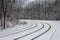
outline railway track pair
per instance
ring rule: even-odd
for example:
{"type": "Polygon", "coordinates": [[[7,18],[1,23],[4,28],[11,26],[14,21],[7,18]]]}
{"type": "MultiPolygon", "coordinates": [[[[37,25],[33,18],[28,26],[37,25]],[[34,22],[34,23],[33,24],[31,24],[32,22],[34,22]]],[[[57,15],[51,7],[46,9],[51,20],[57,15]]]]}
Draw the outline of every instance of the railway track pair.
{"type": "MultiPolygon", "coordinates": [[[[44,25],[40,28],[32,32],[22,36],[14,39],[14,40],[18,40],[25,37],[35,33],[43,29],[45,25],[42,23],[40,24],[44,25]]],[[[49,27],[49,28],[42,33],[38,35],[37,36],[30,39],[31,40],[33,40],[39,37],[47,32],[51,29],[51,25],[47,23],[44,23],[50,26],[49,27]]]]}
{"type": "Polygon", "coordinates": [[[33,40],[39,37],[47,32],[51,29],[51,25],[47,23],[34,23],[29,26],[25,28],[22,28],[25,30],[18,31],[21,29],[17,30],[14,31],[17,31],[6,35],[0,36],[0,38],[4,37],[15,34],[23,32],[32,30],[32,31],[32,32],[27,33],[14,39],[12,40],[20,40],[25,37],[28,37],[29,35],[33,35],[38,32],[45,28],[46,26],[44,25],[48,25],[48,27],[44,32],[40,33],[34,37],[33,37],[29,40],[33,40]],[[41,24],[43,26],[37,26],[41,24]],[[36,30],[33,31],[33,30],[34,28],[36,30]],[[37,28],[38,28],[38,29],[37,30],[37,28]]]}

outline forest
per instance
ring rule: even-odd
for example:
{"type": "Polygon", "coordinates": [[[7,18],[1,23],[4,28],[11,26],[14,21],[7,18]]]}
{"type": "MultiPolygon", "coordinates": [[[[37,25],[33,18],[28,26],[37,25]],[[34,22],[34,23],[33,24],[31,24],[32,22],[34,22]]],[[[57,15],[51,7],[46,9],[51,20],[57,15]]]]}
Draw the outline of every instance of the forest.
{"type": "Polygon", "coordinates": [[[21,19],[31,19],[44,20],[60,20],[60,0],[58,0],[48,1],[50,0],[46,1],[48,0],[42,1],[44,0],[40,1],[42,0],[36,0],[38,1],[34,0],[33,1],[27,0],[0,0],[0,21],[1,25],[5,26],[3,28],[3,29],[8,26],[7,23],[8,25],[8,21],[9,21],[15,24],[18,24],[18,20],[21,19]]]}

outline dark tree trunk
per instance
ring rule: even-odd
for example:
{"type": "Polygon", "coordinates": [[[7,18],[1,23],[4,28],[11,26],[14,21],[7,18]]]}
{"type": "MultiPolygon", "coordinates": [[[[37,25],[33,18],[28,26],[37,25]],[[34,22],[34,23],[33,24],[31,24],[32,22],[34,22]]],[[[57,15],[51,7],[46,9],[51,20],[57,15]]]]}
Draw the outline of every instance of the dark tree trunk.
{"type": "Polygon", "coordinates": [[[15,0],[11,1],[12,0],[1,0],[1,16],[2,14],[1,19],[1,25],[3,28],[4,29],[8,27],[9,27],[8,20],[9,22],[9,18],[12,19],[13,19],[13,22],[15,20],[14,24],[15,22],[16,24],[16,17],[15,17],[17,13],[16,13],[13,11],[11,10],[15,10],[12,8],[14,8],[13,3],[14,5],[15,0]],[[10,17],[13,16],[12,18],[10,17]],[[11,13],[12,12],[14,13],[11,13]]]}

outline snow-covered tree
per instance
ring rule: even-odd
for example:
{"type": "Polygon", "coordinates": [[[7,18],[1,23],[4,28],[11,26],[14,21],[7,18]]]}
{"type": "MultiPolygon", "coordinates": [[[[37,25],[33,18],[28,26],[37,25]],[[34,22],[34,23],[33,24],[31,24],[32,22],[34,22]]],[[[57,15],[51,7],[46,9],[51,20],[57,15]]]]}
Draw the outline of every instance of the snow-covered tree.
{"type": "Polygon", "coordinates": [[[1,0],[1,14],[2,16],[1,21],[1,25],[4,30],[6,27],[9,27],[9,23],[8,23],[10,19],[12,19],[13,18],[13,21],[16,23],[17,20],[16,19],[16,17],[15,19],[16,13],[14,14],[15,13],[10,13],[12,12],[12,8],[14,8],[13,5],[15,1],[16,0],[1,0]],[[13,17],[11,17],[12,15],[13,17]],[[16,20],[15,22],[14,20],[16,20]],[[10,15],[11,15],[11,16],[10,17],[10,15]]]}

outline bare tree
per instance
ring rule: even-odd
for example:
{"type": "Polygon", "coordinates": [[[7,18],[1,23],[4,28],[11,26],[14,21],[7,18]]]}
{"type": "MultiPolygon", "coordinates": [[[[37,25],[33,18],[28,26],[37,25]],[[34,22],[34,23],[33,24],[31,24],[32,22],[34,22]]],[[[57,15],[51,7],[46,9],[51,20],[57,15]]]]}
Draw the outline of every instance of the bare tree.
{"type": "Polygon", "coordinates": [[[8,22],[10,14],[12,7],[12,5],[15,0],[11,1],[12,0],[1,0],[1,12],[2,16],[1,21],[1,25],[3,28],[4,29],[9,26],[8,22]]]}

